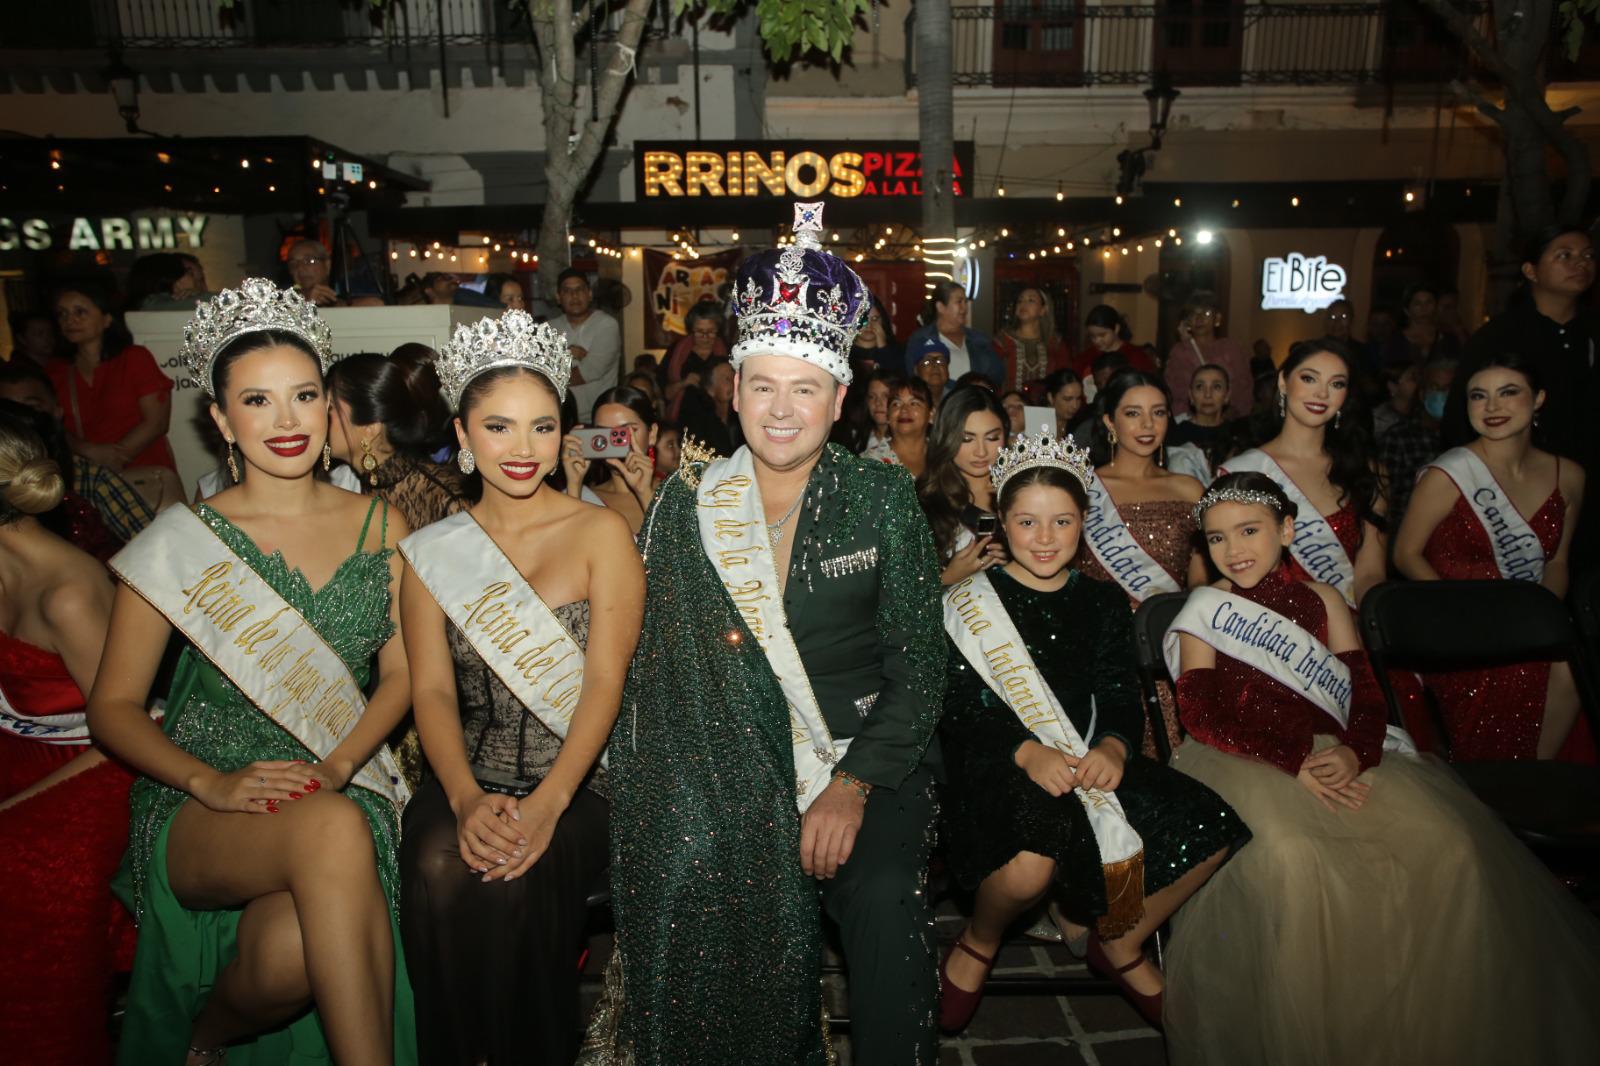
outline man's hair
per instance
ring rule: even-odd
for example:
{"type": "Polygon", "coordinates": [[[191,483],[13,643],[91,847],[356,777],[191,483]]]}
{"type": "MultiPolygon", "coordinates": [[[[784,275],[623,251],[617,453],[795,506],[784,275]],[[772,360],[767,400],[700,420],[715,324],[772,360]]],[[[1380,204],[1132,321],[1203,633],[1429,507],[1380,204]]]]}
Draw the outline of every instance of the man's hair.
{"type": "Polygon", "coordinates": [[[40,384],[51,396],[55,397],[54,387],[49,377],[44,370],[30,359],[20,356],[14,356],[8,361],[0,362],[0,386],[33,383],[40,384]]]}
{"type": "Polygon", "coordinates": [[[288,255],[291,256],[299,248],[308,246],[320,251],[323,255],[327,255],[331,254],[326,246],[318,240],[311,238],[301,238],[293,243],[289,248],[288,255]]]}
{"type": "Polygon", "coordinates": [[[569,267],[560,272],[557,279],[557,287],[559,291],[560,286],[570,279],[577,279],[583,282],[586,288],[591,287],[588,278],[584,271],[573,267],[569,267]]]}

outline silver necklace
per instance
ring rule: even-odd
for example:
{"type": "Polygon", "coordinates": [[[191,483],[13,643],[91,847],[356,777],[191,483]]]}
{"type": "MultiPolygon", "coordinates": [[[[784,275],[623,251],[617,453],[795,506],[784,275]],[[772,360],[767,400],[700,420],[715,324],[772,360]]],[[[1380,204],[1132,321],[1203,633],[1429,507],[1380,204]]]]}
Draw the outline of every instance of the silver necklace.
{"type": "Polygon", "coordinates": [[[802,492],[798,494],[794,502],[777,523],[767,525],[767,530],[770,546],[775,550],[782,541],[784,534],[784,527],[800,506],[806,494],[803,486],[802,492]]]}

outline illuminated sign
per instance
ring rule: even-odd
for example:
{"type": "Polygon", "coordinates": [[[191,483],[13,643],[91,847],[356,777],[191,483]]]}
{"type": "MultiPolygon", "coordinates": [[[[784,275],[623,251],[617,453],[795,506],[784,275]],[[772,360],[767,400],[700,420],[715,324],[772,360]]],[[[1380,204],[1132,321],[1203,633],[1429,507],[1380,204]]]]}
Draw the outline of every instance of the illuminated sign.
{"type": "MultiPolygon", "coordinates": [[[[919,145],[915,142],[772,141],[641,142],[635,145],[636,199],[707,199],[752,197],[801,198],[919,198],[923,171],[919,145]]],[[[950,174],[956,197],[970,195],[966,183],[973,167],[973,143],[957,141],[950,174]]]]}
{"type": "Polygon", "coordinates": [[[1294,251],[1283,258],[1269,258],[1264,261],[1262,275],[1262,310],[1298,309],[1310,314],[1321,311],[1342,298],[1347,276],[1345,269],[1329,262],[1325,256],[1306,257],[1294,251]]]}
{"type": "Polygon", "coordinates": [[[149,252],[172,251],[180,247],[199,248],[203,246],[203,234],[208,222],[208,215],[182,216],[89,218],[83,217],[57,222],[42,218],[0,218],[0,252],[21,250],[42,251],[58,245],[64,229],[66,249],[74,251],[130,251],[149,252]]]}

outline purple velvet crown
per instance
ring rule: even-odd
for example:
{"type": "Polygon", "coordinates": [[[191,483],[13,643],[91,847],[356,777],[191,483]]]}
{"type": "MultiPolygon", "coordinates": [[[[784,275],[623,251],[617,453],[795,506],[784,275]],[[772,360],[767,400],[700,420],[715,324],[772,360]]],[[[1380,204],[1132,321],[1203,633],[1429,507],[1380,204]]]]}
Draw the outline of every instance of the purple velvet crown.
{"type": "Polygon", "coordinates": [[[826,370],[843,385],[852,382],[849,356],[855,336],[865,322],[870,306],[870,294],[861,279],[843,260],[824,250],[817,237],[822,228],[822,204],[795,204],[794,243],[786,248],[765,251],[746,258],[739,268],[735,289],[735,310],[740,336],[730,355],[735,368],[751,354],[778,354],[801,358],[826,370]]]}

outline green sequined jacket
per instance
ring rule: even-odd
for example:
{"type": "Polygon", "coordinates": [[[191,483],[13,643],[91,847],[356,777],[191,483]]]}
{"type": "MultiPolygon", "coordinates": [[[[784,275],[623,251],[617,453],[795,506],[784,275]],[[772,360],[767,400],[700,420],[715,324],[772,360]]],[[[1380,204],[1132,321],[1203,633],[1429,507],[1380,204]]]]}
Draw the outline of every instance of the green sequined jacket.
{"type": "MultiPolygon", "coordinates": [[[[659,491],[640,533],[647,571],[646,615],[610,749],[614,799],[612,857],[613,898],[626,992],[620,1034],[640,1066],[681,1061],[691,1047],[697,1064],[784,1063],[823,1063],[820,990],[820,920],[815,883],[799,869],[799,827],[787,705],[777,681],[701,546],[693,485],[703,467],[691,463],[659,491]]],[[[932,742],[942,704],[946,657],[936,556],[911,480],[904,470],[864,460],[830,444],[807,486],[785,591],[785,609],[798,650],[832,733],[855,738],[839,767],[881,788],[896,789],[925,759],[939,766],[932,742]]]]}

